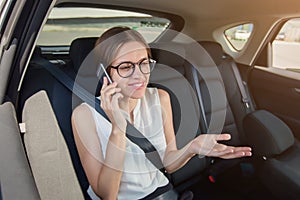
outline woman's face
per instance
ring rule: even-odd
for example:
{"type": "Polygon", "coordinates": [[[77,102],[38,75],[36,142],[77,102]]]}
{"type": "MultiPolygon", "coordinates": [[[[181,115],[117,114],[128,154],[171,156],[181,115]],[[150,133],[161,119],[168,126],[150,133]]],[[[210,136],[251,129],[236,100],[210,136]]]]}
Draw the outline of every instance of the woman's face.
{"type": "MultiPolygon", "coordinates": [[[[124,96],[129,98],[138,99],[143,97],[145,93],[146,88],[149,81],[149,74],[143,74],[136,63],[134,73],[130,76],[126,78],[121,77],[118,73],[116,69],[111,68],[110,74],[113,81],[118,83],[117,87],[121,88],[121,91],[124,96]]],[[[132,41],[134,42],[129,42],[122,45],[117,54],[116,59],[112,62],[111,66],[116,66],[123,62],[127,62],[138,63],[143,60],[148,58],[148,54],[145,46],[138,42],[132,41]]]]}

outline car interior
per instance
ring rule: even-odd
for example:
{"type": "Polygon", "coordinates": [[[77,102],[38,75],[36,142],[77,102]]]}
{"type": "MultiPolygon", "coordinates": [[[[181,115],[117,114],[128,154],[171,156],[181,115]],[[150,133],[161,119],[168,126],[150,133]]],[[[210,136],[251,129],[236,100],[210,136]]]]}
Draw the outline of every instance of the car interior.
{"type": "MultiPolygon", "coordinates": [[[[270,66],[278,61],[273,59],[280,51],[274,49],[291,41],[292,34],[281,32],[289,21],[300,16],[300,12],[296,8],[300,3],[294,0],[267,2],[256,1],[244,2],[231,0],[221,1],[213,0],[209,2],[192,0],[184,1],[136,1],[78,0],[12,1],[6,0],[1,9],[1,13],[12,13],[11,17],[1,22],[0,104],[0,160],[0,199],[90,199],[87,190],[89,185],[76,148],[71,125],[72,110],[86,100],[83,95],[77,94],[84,90],[94,99],[99,95],[102,82],[99,75],[98,60],[95,50],[95,43],[101,31],[114,26],[128,26],[140,32],[146,39],[151,49],[152,57],[156,62],[148,87],[156,87],[166,90],[171,98],[174,127],[178,149],[200,134],[230,133],[232,139],[223,143],[235,146],[251,146],[253,156],[228,160],[198,155],[193,157],[185,166],[167,177],[179,194],[192,190],[195,199],[298,199],[300,195],[300,109],[300,84],[299,67],[276,68],[270,66]],[[72,9],[82,9],[82,14],[71,16],[72,9]],[[112,17],[115,11],[131,12],[112,17]],[[95,9],[95,13],[88,13],[83,9],[95,9]]],[[[293,31],[297,25],[297,20],[289,25],[293,31]]]]}

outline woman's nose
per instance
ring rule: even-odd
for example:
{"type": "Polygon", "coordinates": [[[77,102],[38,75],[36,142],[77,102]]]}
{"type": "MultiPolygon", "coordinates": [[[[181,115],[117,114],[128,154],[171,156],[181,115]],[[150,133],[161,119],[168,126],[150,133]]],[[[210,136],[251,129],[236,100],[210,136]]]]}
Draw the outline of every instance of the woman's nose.
{"type": "Polygon", "coordinates": [[[135,77],[140,77],[145,75],[142,73],[138,64],[135,64],[135,68],[134,72],[132,76],[135,77]]]}

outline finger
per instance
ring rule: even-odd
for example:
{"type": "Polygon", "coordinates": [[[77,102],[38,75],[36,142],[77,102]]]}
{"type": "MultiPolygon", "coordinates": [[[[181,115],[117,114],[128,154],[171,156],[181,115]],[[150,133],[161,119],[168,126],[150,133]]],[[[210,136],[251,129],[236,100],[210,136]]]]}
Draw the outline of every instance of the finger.
{"type": "Polygon", "coordinates": [[[105,91],[107,92],[105,92],[108,97],[110,97],[116,94],[121,92],[121,88],[112,87],[114,88],[110,88],[105,91]]]}
{"type": "Polygon", "coordinates": [[[221,157],[221,158],[226,155],[232,154],[234,151],[233,150],[229,148],[230,149],[228,149],[221,151],[215,151],[217,150],[211,151],[208,155],[208,156],[215,157],[221,157]]]}
{"type": "Polygon", "coordinates": [[[112,97],[114,94],[119,93],[121,92],[121,88],[116,88],[117,84],[115,81],[114,83],[109,85],[104,88],[103,89],[101,92],[101,104],[103,101],[103,108],[102,106],[103,110],[105,108],[109,110],[112,110],[112,104],[111,106],[112,97]]]}
{"type": "Polygon", "coordinates": [[[117,91],[121,90],[119,89],[116,90],[115,86],[112,85],[111,87],[110,85],[106,87],[101,90],[101,106],[102,108],[107,110],[111,110],[111,98],[113,94],[117,91]]]}
{"type": "Polygon", "coordinates": [[[226,154],[222,156],[220,156],[221,158],[226,159],[231,159],[236,158],[247,157],[252,156],[252,153],[250,152],[246,152],[241,151],[237,152],[226,154]]]}
{"type": "Polygon", "coordinates": [[[220,141],[229,140],[231,139],[231,135],[229,134],[220,134],[216,135],[215,139],[216,137],[216,141],[220,141]]]}
{"type": "Polygon", "coordinates": [[[238,151],[251,152],[252,151],[251,147],[234,147],[234,151],[237,152],[238,151]]]}
{"type": "Polygon", "coordinates": [[[249,147],[231,147],[233,151],[232,153],[229,153],[222,156],[222,158],[227,159],[235,158],[246,157],[252,156],[251,148],[249,147]]]}
{"type": "Polygon", "coordinates": [[[119,99],[124,97],[121,93],[117,92],[119,93],[115,93],[112,98],[112,105],[113,103],[116,107],[117,105],[117,108],[119,108],[118,101],[119,103],[119,99]]]}
{"type": "Polygon", "coordinates": [[[108,82],[107,78],[105,77],[103,77],[103,83],[101,89],[101,90],[105,88],[107,86],[108,82]]]}
{"type": "Polygon", "coordinates": [[[117,83],[112,83],[114,84],[111,84],[103,88],[100,93],[102,98],[103,95],[104,98],[109,97],[114,93],[116,92],[120,92],[120,89],[115,90],[117,85],[117,83]]]}

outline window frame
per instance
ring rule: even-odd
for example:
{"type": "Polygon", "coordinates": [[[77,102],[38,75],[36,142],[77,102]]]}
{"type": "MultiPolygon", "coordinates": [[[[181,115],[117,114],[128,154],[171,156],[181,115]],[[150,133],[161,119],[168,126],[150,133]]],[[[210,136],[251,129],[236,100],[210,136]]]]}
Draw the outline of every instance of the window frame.
{"type": "MultiPolygon", "coordinates": [[[[168,34],[170,30],[173,31],[181,32],[184,26],[185,21],[184,20],[181,16],[164,12],[160,12],[151,10],[134,8],[131,7],[117,6],[99,4],[77,3],[61,3],[53,7],[57,7],[74,7],[72,8],[81,7],[105,9],[110,9],[124,11],[134,12],[151,15],[151,16],[160,18],[164,18],[170,21],[169,25],[155,40],[150,43],[153,43],[159,41],[169,41],[173,39],[173,38],[177,36],[172,32],[168,34]]],[[[57,44],[57,47],[65,48],[64,51],[68,49],[69,45],[65,45],[59,46],[57,44]]],[[[41,33],[43,28],[46,23],[46,19],[43,25],[42,23],[42,26],[39,32],[39,34],[41,33]]],[[[43,48],[47,48],[46,46],[40,46],[43,48]]],[[[52,49],[49,46],[48,47],[48,49],[52,49]]],[[[51,46],[54,47],[56,46],[51,46]]]]}
{"type": "MultiPolygon", "coordinates": [[[[271,36],[272,34],[272,36],[268,42],[270,47],[269,47],[270,49],[267,54],[268,54],[268,59],[269,59],[267,67],[276,69],[289,71],[297,73],[300,73],[300,62],[299,64],[299,68],[293,68],[275,67],[274,64],[274,49],[273,42],[277,40],[276,39],[278,35],[282,30],[282,29],[286,23],[287,23],[291,20],[295,19],[299,19],[300,21],[300,16],[295,17],[287,18],[281,20],[277,23],[273,29],[271,36]]],[[[299,40],[299,44],[300,46],[300,42],[299,40]]],[[[299,37],[300,39],[300,34],[299,37]]]]}
{"type": "Polygon", "coordinates": [[[227,44],[230,44],[228,45],[230,49],[232,49],[237,52],[242,52],[245,48],[251,39],[255,28],[255,26],[253,22],[241,22],[243,23],[239,23],[231,26],[227,28],[223,31],[223,35],[227,44]],[[239,49],[232,43],[230,39],[228,39],[226,32],[227,31],[236,27],[238,27],[244,25],[248,25],[246,24],[252,25],[252,29],[248,38],[243,45],[241,49],[239,49]]]}

